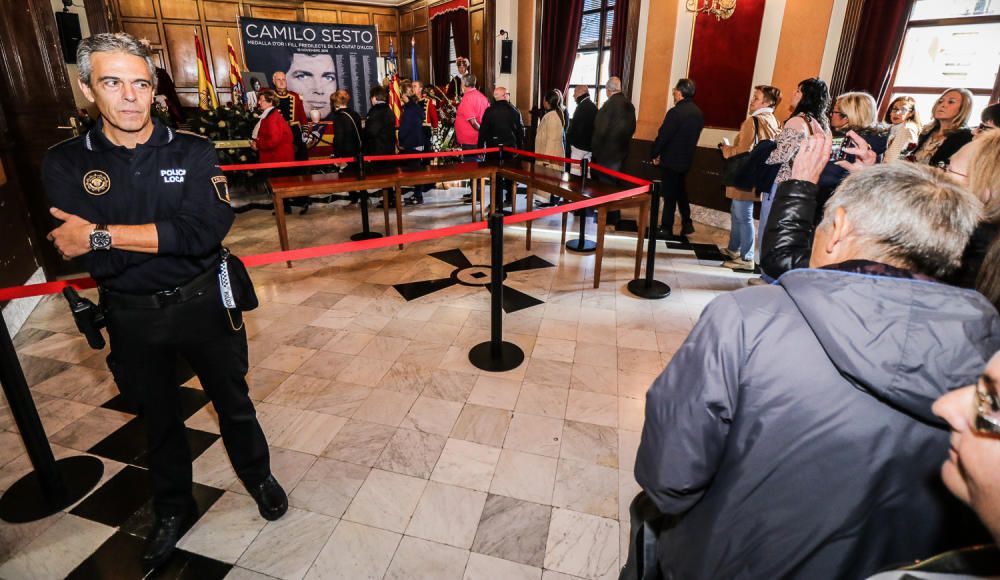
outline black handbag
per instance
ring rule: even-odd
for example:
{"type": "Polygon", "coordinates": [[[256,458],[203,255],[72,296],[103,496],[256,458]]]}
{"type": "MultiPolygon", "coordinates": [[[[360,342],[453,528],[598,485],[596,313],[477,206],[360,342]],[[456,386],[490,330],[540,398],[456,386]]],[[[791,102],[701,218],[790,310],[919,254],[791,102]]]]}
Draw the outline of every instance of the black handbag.
{"type": "Polygon", "coordinates": [[[222,292],[224,305],[229,309],[244,312],[256,309],[260,304],[245,264],[227,248],[223,247],[221,254],[220,275],[220,291],[222,292]]]}
{"type": "Polygon", "coordinates": [[[722,180],[724,186],[739,187],[740,175],[744,173],[747,164],[750,159],[752,150],[757,146],[759,139],[759,125],[757,117],[751,117],[754,124],[754,140],[753,144],[748,151],[733,156],[727,159],[722,180]]]}

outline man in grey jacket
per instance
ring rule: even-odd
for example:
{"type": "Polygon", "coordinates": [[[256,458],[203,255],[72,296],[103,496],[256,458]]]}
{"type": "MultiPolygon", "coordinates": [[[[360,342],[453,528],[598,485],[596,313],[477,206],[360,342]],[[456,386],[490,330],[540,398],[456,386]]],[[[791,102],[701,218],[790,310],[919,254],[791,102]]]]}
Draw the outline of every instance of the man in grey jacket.
{"type": "Polygon", "coordinates": [[[863,578],[890,564],[928,556],[969,540],[956,535],[956,521],[969,513],[941,487],[937,472],[948,451],[949,434],[930,406],[945,392],[974,382],[989,356],[1000,347],[1000,316],[980,294],[936,282],[956,267],[981,209],[973,197],[932,169],[905,164],[874,167],[846,179],[828,204],[813,245],[810,268],[788,272],[773,285],[745,289],[718,297],[705,310],[694,329],[647,394],[645,423],[634,476],[660,511],[676,517],[676,523],[658,537],[659,566],[666,578],[690,580],[717,578],[863,578]]]}

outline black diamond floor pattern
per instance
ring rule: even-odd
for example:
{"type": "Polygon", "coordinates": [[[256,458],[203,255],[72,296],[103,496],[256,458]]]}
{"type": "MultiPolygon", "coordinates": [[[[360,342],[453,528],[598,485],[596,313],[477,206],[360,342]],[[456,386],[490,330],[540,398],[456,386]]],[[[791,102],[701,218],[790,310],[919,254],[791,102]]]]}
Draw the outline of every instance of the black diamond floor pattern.
{"type": "MultiPolygon", "coordinates": [[[[443,290],[459,283],[453,272],[452,277],[397,284],[393,286],[402,297],[409,301],[443,290]]],[[[504,311],[508,313],[514,312],[545,303],[504,283],[502,306],[504,311]]],[[[503,269],[505,274],[544,268],[554,267],[555,265],[535,255],[531,255],[504,265],[503,269]]],[[[430,255],[455,267],[457,271],[468,268],[473,265],[461,250],[454,249],[431,253],[430,255]]],[[[483,273],[477,272],[469,275],[477,279],[485,277],[483,273]]]]}
{"type": "Polygon", "coordinates": [[[73,571],[66,578],[73,580],[93,580],[97,579],[122,580],[156,579],[187,580],[212,580],[224,578],[233,567],[229,564],[179,549],[175,551],[168,561],[154,570],[148,571],[143,569],[141,561],[144,540],[140,538],[118,530],[73,571]]]}

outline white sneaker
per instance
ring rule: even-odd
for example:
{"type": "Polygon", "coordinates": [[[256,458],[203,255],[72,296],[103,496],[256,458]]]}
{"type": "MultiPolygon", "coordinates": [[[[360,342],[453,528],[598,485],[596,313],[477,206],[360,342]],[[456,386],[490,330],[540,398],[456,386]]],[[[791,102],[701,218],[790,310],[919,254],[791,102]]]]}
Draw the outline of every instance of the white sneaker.
{"type": "Polygon", "coordinates": [[[740,254],[736,251],[729,250],[728,247],[724,247],[719,249],[723,255],[732,260],[740,259],[741,258],[740,254]]]}

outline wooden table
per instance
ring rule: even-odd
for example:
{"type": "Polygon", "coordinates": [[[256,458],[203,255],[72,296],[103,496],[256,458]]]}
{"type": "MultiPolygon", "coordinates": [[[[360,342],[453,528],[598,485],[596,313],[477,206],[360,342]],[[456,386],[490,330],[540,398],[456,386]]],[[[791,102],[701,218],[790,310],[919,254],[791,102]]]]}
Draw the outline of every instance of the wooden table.
{"type": "Polygon", "coordinates": [[[472,222],[477,221],[477,200],[482,200],[485,178],[493,178],[497,169],[494,165],[481,162],[463,162],[449,165],[430,165],[411,168],[405,167],[383,167],[369,168],[364,178],[360,178],[356,170],[348,170],[340,173],[314,174],[270,178],[269,182],[274,197],[276,222],[282,251],[290,249],[284,212],[277,210],[283,205],[281,201],[288,198],[339,193],[370,189],[382,189],[386,236],[390,235],[388,190],[393,190],[396,210],[397,234],[403,234],[402,205],[402,187],[471,178],[473,196],[471,212],[472,222]]]}
{"type": "MultiPolygon", "coordinates": [[[[580,176],[572,176],[558,169],[527,161],[506,162],[499,172],[500,176],[513,181],[515,193],[517,183],[524,183],[527,188],[527,212],[532,210],[535,190],[559,196],[572,202],[608,195],[622,191],[621,187],[599,182],[594,177],[593,171],[584,188],[580,188],[581,180],[580,176]]],[[[632,207],[639,207],[638,229],[635,258],[635,279],[640,277],[643,252],[643,237],[647,224],[650,205],[650,196],[644,194],[614,202],[596,206],[597,218],[596,247],[596,258],[594,278],[594,288],[598,288],[600,284],[607,216],[607,212],[632,207]]],[[[565,248],[568,213],[562,213],[562,229],[561,244],[565,248]]],[[[526,249],[531,250],[531,220],[526,225],[526,249]]],[[[516,195],[511,209],[512,215],[516,213],[516,195]]],[[[494,208],[494,196],[491,195],[491,212],[494,208]]],[[[586,219],[584,215],[579,219],[586,219]]]]}
{"type": "MultiPolygon", "coordinates": [[[[289,249],[286,219],[282,207],[282,200],[295,197],[332,194],[376,188],[382,190],[386,234],[390,234],[387,190],[393,189],[396,209],[396,234],[403,234],[402,205],[402,187],[407,186],[470,179],[472,187],[471,221],[482,220],[486,211],[485,196],[485,180],[489,177],[491,185],[490,213],[496,210],[497,197],[492,192],[497,191],[497,178],[511,179],[516,192],[516,183],[523,183],[528,187],[527,203],[528,210],[532,210],[534,190],[538,190],[573,201],[596,198],[618,192],[622,188],[589,179],[585,187],[580,189],[580,178],[575,176],[571,179],[560,171],[526,161],[505,161],[503,165],[492,162],[471,162],[413,167],[370,168],[362,180],[355,169],[335,174],[316,174],[271,178],[269,182],[274,195],[275,215],[282,251],[289,249]]],[[[603,256],[607,211],[639,206],[639,232],[636,243],[635,276],[639,278],[643,253],[643,233],[646,228],[650,202],[648,194],[597,206],[597,242],[594,287],[599,288],[603,256]]],[[[531,224],[530,220],[526,224],[526,249],[531,250],[531,224]]],[[[562,242],[566,236],[567,213],[562,213],[562,242]]],[[[512,210],[516,213],[516,195],[512,210]]]]}

